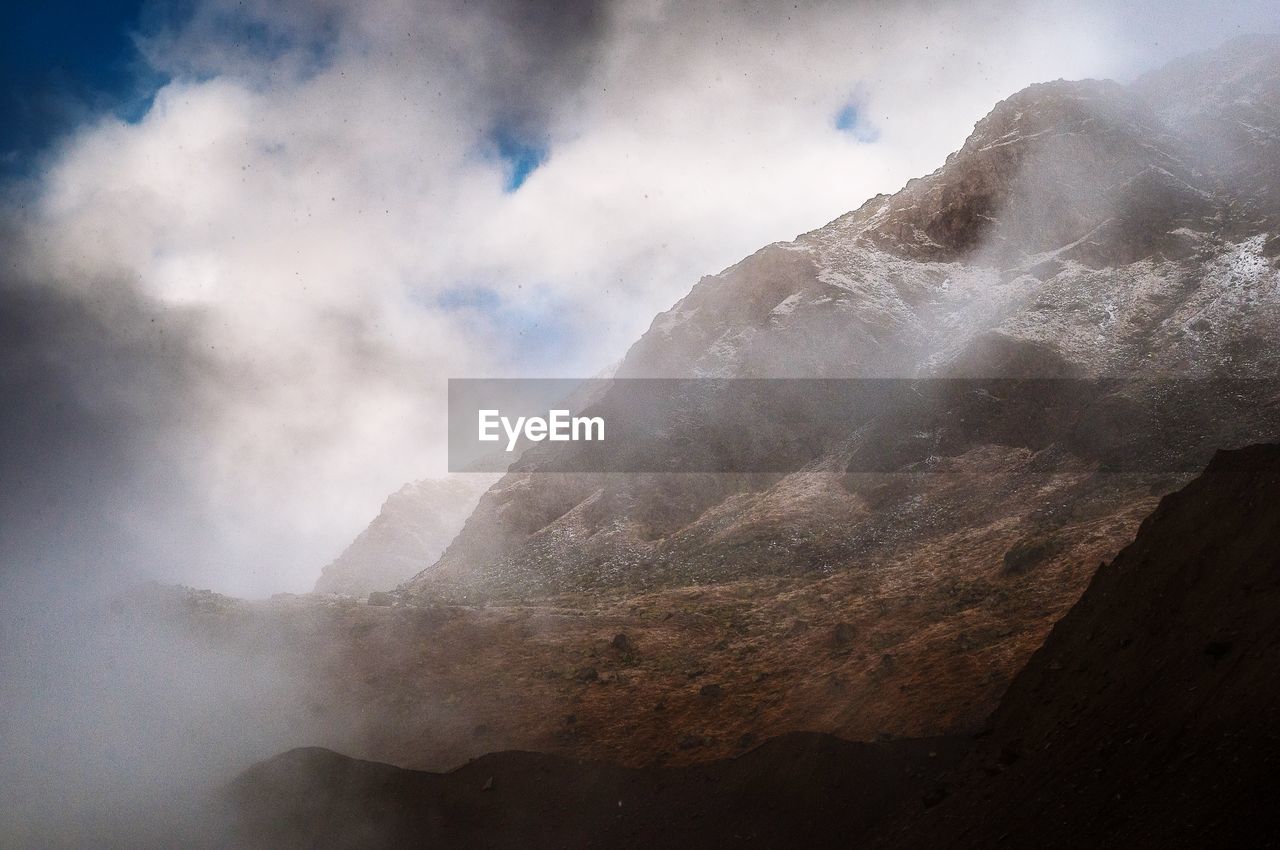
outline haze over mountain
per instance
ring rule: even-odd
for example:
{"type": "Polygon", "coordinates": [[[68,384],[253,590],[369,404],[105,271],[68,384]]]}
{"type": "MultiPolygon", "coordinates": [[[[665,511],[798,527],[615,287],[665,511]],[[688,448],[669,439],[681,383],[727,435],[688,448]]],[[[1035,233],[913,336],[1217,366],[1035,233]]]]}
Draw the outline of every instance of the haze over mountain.
{"type": "MultiPolygon", "coordinates": [[[[1280,44],[1275,37],[1249,37],[1151,73],[1127,87],[1106,80],[1037,84],[999,103],[939,170],[793,241],[769,246],[720,274],[702,280],[631,348],[616,377],[1124,378],[1127,382],[1090,408],[1090,433],[1070,443],[1036,422],[1005,423],[995,436],[970,420],[1012,418],[1017,399],[994,400],[984,409],[961,397],[927,419],[888,409],[870,427],[889,434],[899,458],[874,465],[907,473],[977,474],[964,505],[935,505],[934,482],[850,475],[868,468],[859,446],[851,429],[799,474],[776,476],[540,476],[534,454],[490,491],[444,556],[405,587],[412,594],[526,595],[608,587],[651,588],[751,576],[827,571],[879,552],[1015,521],[1030,535],[1071,538],[1063,512],[1140,502],[1155,479],[1090,476],[1086,470],[1109,454],[1152,455],[1147,472],[1167,472],[1173,455],[1202,462],[1215,447],[1275,435],[1280,304],[1277,173],[1280,167],[1280,44]],[[983,485],[993,466],[1006,475],[1040,473],[1045,489],[1014,500],[983,485]]],[[[678,432],[655,447],[654,468],[681,469],[681,451],[748,452],[765,429],[792,429],[783,421],[730,422],[692,439],[678,432]]],[[[546,450],[570,455],[584,450],[570,444],[546,450]]]]}
{"type": "MultiPolygon", "coordinates": [[[[1036,85],[1000,103],[942,169],[791,243],[769,246],[723,274],[704,279],[635,345],[618,375],[678,374],[1053,378],[1068,388],[1099,374],[1119,380],[1064,426],[1038,410],[1054,397],[963,393],[935,408],[882,411],[857,435],[836,434],[811,465],[795,473],[606,475],[537,472],[537,451],[487,493],[444,556],[393,594],[394,607],[256,608],[229,601],[207,627],[222,632],[233,622],[278,623],[299,647],[317,646],[308,697],[356,756],[437,770],[495,749],[526,749],[635,766],[694,763],[739,754],[767,735],[818,730],[857,740],[972,732],[1102,563],[1127,545],[1144,517],[1218,447],[1275,434],[1278,305],[1271,162],[1277,154],[1277,41],[1256,37],[1173,65],[1128,87],[1098,81],[1036,85]]],[[[728,427],[713,435],[718,450],[751,452],[751,433],[728,427]]],[[[674,434],[657,459],[678,461],[703,445],[674,434]]]]}
{"type": "Polygon", "coordinates": [[[358,595],[391,590],[421,570],[421,563],[435,561],[453,539],[485,490],[493,483],[494,477],[480,473],[412,482],[389,496],[372,523],[335,560],[325,567],[315,586],[315,592],[358,595]]]}

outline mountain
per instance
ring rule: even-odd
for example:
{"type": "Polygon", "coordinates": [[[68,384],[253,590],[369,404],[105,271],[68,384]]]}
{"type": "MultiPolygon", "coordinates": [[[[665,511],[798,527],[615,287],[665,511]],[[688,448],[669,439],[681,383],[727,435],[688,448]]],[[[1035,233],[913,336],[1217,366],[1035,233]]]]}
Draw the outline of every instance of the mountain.
{"type": "MultiPolygon", "coordinates": [[[[740,755],[764,738],[792,731],[825,732],[852,740],[968,734],[981,726],[1015,675],[1089,583],[1098,564],[1112,560],[1159,501],[1219,447],[1242,444],[1275,432],[1280,283],[1275,260],[1273,191],[1277,42],[1254,38],[1173,65],[1131,85],[1056,82],[1030,88],[999,104],[939,171],[789,244],[772,246],[698,285],[635,344],[608,389],[587,405],[612,405],[627,378],[668,375],[879,377],[955,381],[960,393],[932,405],[879,411],[856,432],[825,435],[807,465],[794,471],[618,474],[547,472],[565,458],[535,446],[484,496],[444,555],[376,607],[338,598],[246,604],[199,616],[198,629],[232,642],[265,628],[289,645],[311,711],[334,731],[320,742],[368,759],[439,771],[486,752],[517,748],[636,767],[689,765],[740,755]],[[1067,423],[1056,422],[1055,400],[1032,391],[1046,375],[1051,385],[1089,390],[1096,375],[1109,380],[1067,423]],[[964,382],[992,377],[1015,382],[1002,394],[964,382]]],[[[730,457],[780,445],[748,429],[725,428],[694,441],[677,432],[646,447],[659,470],[712,446],[730,457]]]]}
{"type": "MultiPolygon", "coordinates": [[[[1018,671],[1087,586],[1098,564],[1115,558],[1164,494],[1177,489],[1220,448],[1274,437],[1280,417],[1275,216],[1278,40],[1249,38],[1166,67],[1128,86],[1096,81],[1035,85],[998,105],[938,171],[794,241],[770,247],[704,281],[653,325],[588,405],[625,407],[627,379],[668,375],[893,378],[912,391],[931,381],[956,388],[927,404],[878,410],[855,429],[821,434],[793,466],[732,473],[552,473],[588,456],[570,444],[536,445],[480,501],[445,554],[375,606],[337,597],[238,605],[232,614],[202,614],[198,628],[233,642],[254,627],[280,632],[296,656],[310,707],[334,732],[316,743],[409,768],[444,770],[485,752],[517,748],[636,767],[689,765],[740,755],[764,738],[792,731],[823,732],[854,740],[967,734],[980,727],[1018,671]],[[1067,418],[1048,386],[1066,388],[1079,404],[1067,418]]],[[[740,459],[786,450],[787,418],[761,417],[741,427],[665,432],[643,446],[650,469],[681,469],[711,452],[740,459]]],[[[408,516],[399,530],[415,535],[420,520],[408,516]]]]}
{"type": "Polygon", "coordinates": [[[376,591],[389,591],[421,570],[423,564],[433,562],[454,538],[483,493],[494,481],[494,476],[479,474],[459,474],[447,478],[423,480],[407,484],[387,498],[375,519],[335,560],[325,567],[315,586],[315,592],[361,596],[376,591]]]}
{"type": "MultiPolygon", "coordinates": [[[[1040,406],[997,398],[984,410],[968,394],[924,415],[894,408],[826,440],[803,468],[765,474],[551,474],[582,455],[581,443],[538,447],[489,491],[442,557],[403,586],[405,596],[423,599],[517,599],[587,591],[639,592],[765,576],[823,576],[948,541],[957,534],[1067,551],[1095,533],[1080,521],[1141,503],[1185,480],[1173,474],[1203,464],[1215,448],[1276,437],[1280,407],[1274,381],[1280,365],[1280,236],[1280,39],[1254,36],[1168,66],[1125,86],[1110,81],[1054,82],[1029,87],[998,104],[940,169],[791,242],[770,245],[725,271],[703,279],[636,342],[617,370],[616,377],[991,379],[1118,380],[1119,385],[1098,394],[1066,439],[1023,414],[1040,406]],[[1100,463],[1130,457],[1129,475],[1101,474],[1100,463]],[[974,409],[1000,427],[971,427],[974,409]],[[1025,488],[1004,489],[1010,478],[1026,480],[1025,488]]],[[[680,470],[701,451],[746,458],[761,445],[782,446],[791,422],[776,418],[672,433],[647,448],[647,468],[680,470]]],[[[603,411],[627,409],[619,381],[596,405],[603,411]]],[[[946,577],[987,567],[959,558],[938,567],[946,577]]],[[[1088,577],[1085,572],[1051,603],[1065,608],[1088,577]]]]}
{"type": "Polygon", "coordinates": [[[1200,477],[1162,501],[1121,555],[1099,569],[1087,589],[1012,683],[988,725],[977,737],[852,744],[821,735],[783,735],[739,757],[692,767],[631,770],[524,752],[490,754],[446,774],[423,773],[360,761],[322,750],[294,750],[257,765],[237,779],[228,794],[244,837],[254,846],[456,846],[707,847],[742,843],[762,847],[870,846],[883,848],[1010,847],[1272,847],[1280,834],[1280,818],[1270,798],[1280,760],[1280,673],[1273,661],[1280,630],[1280,444],[1218,453],[1200,477]]]}

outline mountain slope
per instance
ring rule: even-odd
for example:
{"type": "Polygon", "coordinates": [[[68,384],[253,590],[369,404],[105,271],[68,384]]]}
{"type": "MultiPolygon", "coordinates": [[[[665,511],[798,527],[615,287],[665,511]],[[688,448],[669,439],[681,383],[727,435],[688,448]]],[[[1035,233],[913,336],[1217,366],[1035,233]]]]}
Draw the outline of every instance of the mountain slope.
{"type": "MultiPolygon", "coordinates": [[[[1066,449],[1029,426],[998,439],[888,412],[879,427],[919,442],[890,467],[913,481],[862,475],[848,450],[852,432],[829,444],[807,468],[789,475],[540,475],[536,454],[487,493],[453,545],[404,589],[423,598],[510,598],[613,588],[634,591],[760,576],[820,574],[947,535],[951,512],[920,509],[931,501],[923,472],[969,477],[967,488],[991,509],[968,518],[968,527],[994,527],[1010,510],[979,469],[992,450],[1004,453],[1007,471],[1053,475],[1092,469],[1106,453],[1164,452],[1169,456],[1132,479],[1093,477],[1069,497],[1053,486],[1030,498],[1022,535],[1072,537],[1057,520],[1078,505],[1106,505],[1096,493],[1123,489],[1130,504],[1176,483],[1159,473],[1203,463],[1215,447],[1275,437],[1280,399],[1273,386],[1280,362],[1280,279],[1276,264],[1277,180],[1280,165],[1280,40],[1246,39],[1147,76],[1130,87],[1096,81],[1034,85],[999,104],[941,169],[790,243],[771,245],[718,275],[704,278],[633,346],[616,373],[628,377],[1119,377],[1128,383],[1099,401],[1095,450],[1066,449]]],[[[764,420],[700,435],[730,456],[787,422],[764,420]]],[[[678,469],[689,441],[674,440],[653,450],[652,469],[678,469]]],[[[578,450],[570,444],[542,457],[554,461],[578,450]]]]}
{"type": "Polygon", "coordinates": [[[967,744],[953,738],[852,745],[825,736],[793,735],[773,740],[741,757],[689,768],[628,770],[525,753],[487,755],[447,774],[414,773],[315,750],[289,752],[245,772],[231,791],[246,835],[266,846],[603,846],[872,846],[888,848],[991,847],[1273,847],[1280,839],[1280,815],[1271,798],[1280,759],[1280,670],[1273,662],[1280,636],[1280,444],[1217,454],[1201,477],[1164,500],[1117,559],[1099,569],[1088,589],[1009,688],[985,733],[967,744]]]}
{"type": "Polygon", "coordinates": [[[421,570],[422,565],[437,559],[460,529],[483,493],[495,481],[493,476],[473,474],[409,483],[387,498],[373,522],[332,562],[325,567],[315,586],[315,592],[360,596],[376,591],[389,591],[421,570]]]}

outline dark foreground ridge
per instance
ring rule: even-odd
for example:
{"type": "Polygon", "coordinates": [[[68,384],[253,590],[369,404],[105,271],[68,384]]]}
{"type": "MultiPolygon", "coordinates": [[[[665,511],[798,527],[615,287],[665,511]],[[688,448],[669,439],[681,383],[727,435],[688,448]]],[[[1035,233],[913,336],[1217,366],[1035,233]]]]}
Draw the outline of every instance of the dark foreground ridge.
{"type": "Polygon", "coordinates": [[[822,735],[790,735],[771,740],[740,758],[686,768],[630,770],[516,751],[485,756],[447,774],[415,772],[308,748],[289,752],[249,769],[230,788],[246,843],[277,847],[612,847],[733,846],[1020,847],[1244,847],[1280,845],[1280,809],[1273,801],[1280,765],[1280,463],[1280,444],[1218,453],[1200,478],[1163,500],[1129,547],[1099,571],[1084,594],[1012,684],[985,733],[972,741],[935,740],[853,743],[822,735]]]}
{"type": "Polygon", "coordinates": [[[907,831],[882,840],[885,847],[1117,847],[1186,848],[1280,846],[1280,811],[1275,796],[1280,774],[1280,445],[1263,445],[1217,454],[1201,477],[1163,500],[1127,549],[1097,572],[1089,587],[1010,686],[994,716],[991,731],[957,775],[958,788],[945,803],[920,816],[902,815],[907,831]]]}
{"type": "Polygon", "coordinates": [[[865,832],[906,798],[932,799],[939,794],[941,776],[963,750],[956,740],[917,740],[859,744],[820,734],[796,733],[772,739],[739,758],[685,768],[626,769],[522,751],[485,755],[448,774],[414,771],[348,758],[320,748],[294,749],[250,769],[236,781],[231,792],[242,809],[244,835],[251,846],[324,848],[395,847],[613,848],[624,847],[710,847],[730,843],[767,847],[837,845],[865,832]]]}

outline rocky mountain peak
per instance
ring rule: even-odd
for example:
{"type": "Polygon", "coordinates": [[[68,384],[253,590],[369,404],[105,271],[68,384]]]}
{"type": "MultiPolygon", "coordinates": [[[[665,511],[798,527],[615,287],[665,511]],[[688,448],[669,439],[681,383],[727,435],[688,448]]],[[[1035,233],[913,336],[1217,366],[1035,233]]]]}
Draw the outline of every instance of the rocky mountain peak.
{"type": "MultiPolygon", "coordinates": [[[[1275,398],[1236,394],[1179,395],[1164,381],[1273,379],[1280,365],[1280,274],[1274,257],[1277,181],[1280,80],[1271,41],[1241,43],[1126,86],[1109,81],[1051,82],[1030,87],[999,103],[940,169],[792,241],[770,245],[719,274],[703,278],[631,348],[617,377],[1123,378],[1134,386],[1099,402],[1097,427],[1139,446],[1154,441],[1140,423],[1179,422],[1197,460],[1211,447],[1275,437],[1275,398]],[[1187,73],[1221,73],[1211,82],[1180,86],[1187,73]],[[1194,122],[1169,120],[1174,115],[1218,116],[1194,122]]],[[[870,480],[838,476],[817,487],[784,478],[539,476],[536,465],[499,482],[440,561],[410,584],[425,591],[442,579],[520,593],[616,584],[650,586],[813,569],[815,565],[846,564],[895,547],[916,547],[947,530],[940,521],[963,511],[938,511],[931,481],[886,490],[870,480]],[[733,558],[725,558],[724,541],[740,541],[733,558]]],[[[1046,446],[1026,428],[1015,428],[992,444],[930,422],[886,414],[881,430],[934,448],[903,457],[945,463],[976,476],[967,492],[973,528],[1031,520],[1032,515],[1065,516],[1065,491],[1041,490],[1024,519],[1012,520],[1007,491],[982,492],[996,478],[976,470],[995,452],[1005,473],[1021,468],[1046,446]]],[[[1114,480],[1092,477],[1072,499],[1114,498],[1114,480]]],[[[845,470],[848,460],[835,443],[813,468],[845,470]]],[[[750,438],[731,428],[712,435],[727,452],[750,438]]],[[[677,440],[649,469],[679,468],[677,440]]],[[[1131,482],[1130,504],[1148,497],[1149,483],[1131,482]]],[[[1071,459],[1086,469],[1096,456],[1071,459]]]]}
{"type": "Polygon", "coordinates": [[[869,245],[905,258],[938,261],[970,259],[1007,265],[1023,257],[1072,245],[1108,223],[1122,224],[1105,253],[1086,258],[1096,264],[1131,259],[1136,250],[1148,254],[1155,246],[1150,239],[1136,239],[1140,230],[1163,234],[1174,217],[1191,221],[1212,214],[1200,173],[1187,164],[1177,138],[1144,99],[1116,82],[1091,80],[1073,82],[1061,81],[1033,85],[1001,102],[979,122],[961,149],[950,155],[942,167],[929,176],[909,182],[901,192],[858,214],[845,225],[869,245]],[[1133,207],[1134,199],[1160,199],[1133,207]]]}

